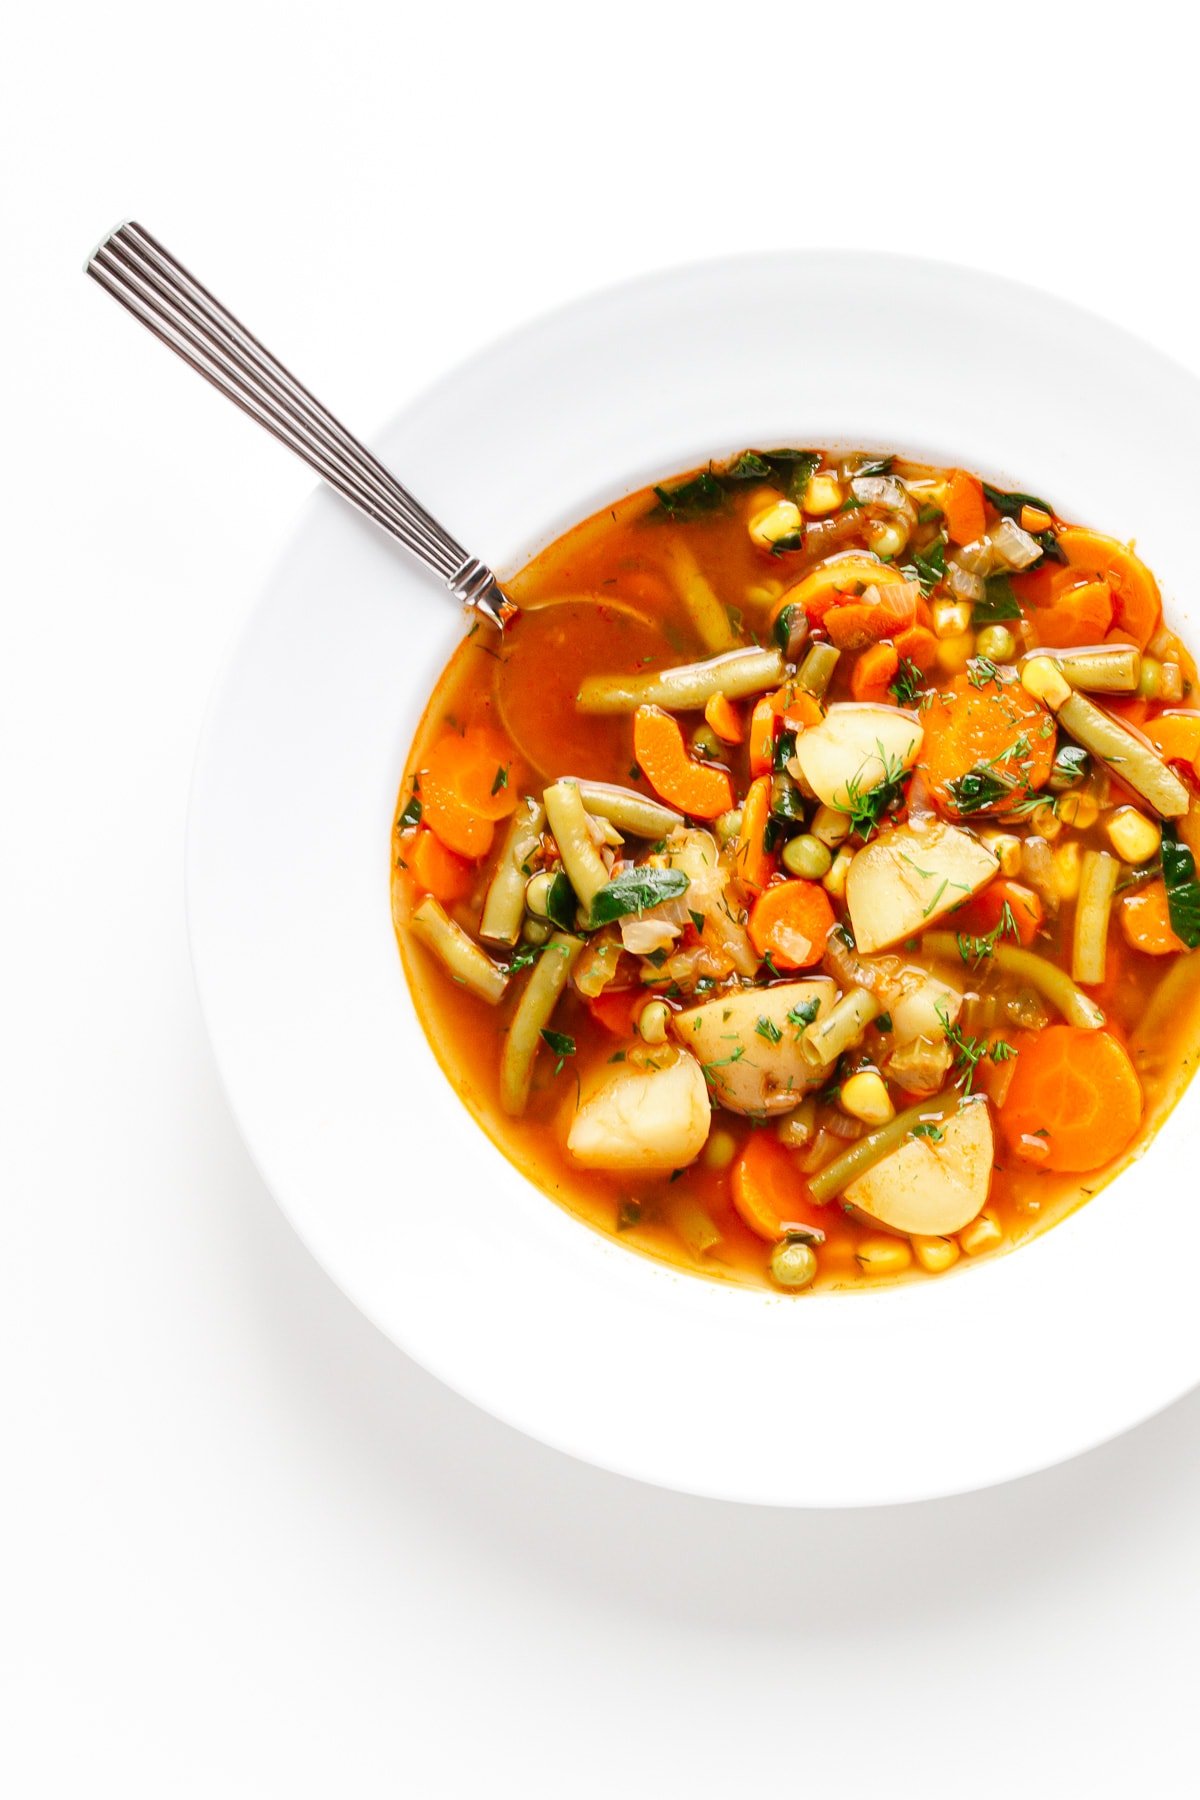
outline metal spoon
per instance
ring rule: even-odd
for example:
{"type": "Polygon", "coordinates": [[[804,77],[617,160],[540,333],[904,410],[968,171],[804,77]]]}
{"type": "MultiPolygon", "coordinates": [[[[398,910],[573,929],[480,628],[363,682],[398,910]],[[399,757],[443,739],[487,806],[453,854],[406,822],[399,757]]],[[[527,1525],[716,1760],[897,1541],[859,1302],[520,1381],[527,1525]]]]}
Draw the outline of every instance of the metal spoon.
{"type": "Polygon", "coordinates": [[[333,488],[403,544],[441,580],[458,600],[501,628],[518,617],[518,608],[502,591],[491,569],[468,553],[393,476],[243,325],[145,230],[132,220],[117,229],[99,245],[86,264],[86,271],[145,326],[223,394],[310,465],[333,488]]]}

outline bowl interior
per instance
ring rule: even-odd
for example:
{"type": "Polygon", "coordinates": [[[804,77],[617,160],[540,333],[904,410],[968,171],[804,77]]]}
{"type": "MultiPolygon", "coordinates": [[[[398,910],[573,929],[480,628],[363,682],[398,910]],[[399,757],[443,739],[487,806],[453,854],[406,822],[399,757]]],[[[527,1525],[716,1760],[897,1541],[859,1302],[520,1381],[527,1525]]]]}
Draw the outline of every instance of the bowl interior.
{"type": "MultiPolygon", "coordinates": [[[[1182,1238],[1197,1095],[1188,1093],[1145,1156],[1078,1214],[1020,1251],[945,1281],[794,1301],[679,1275],[587,1230],[519,1176],[470,1119],[428,1052],[399,964],[388,909],[389,826],[404,753],[430,689],[464,626],[453,604],[397,549],[329,495],[316,495],[221,677],[198,758],[189,841],[189,916],[201,999],[231,1103],[262,1172],[310,1249],[360,1307],[413,1356],[469,1397],[538,1437],[608,1467],[690,1491],[762,1502],[821,1505],[907,1500],[984,1485],[1063,1458],[1147,1416],[1200,1378],[1200,1340],[1183,1271],[1137,1249],[1182,1238]]],[[[1196,380],[1110,325],[1024,288],[939,265],[868,256],[801,254],[718,263],[648,279],[569,308],[486,351],[400,415],[377,447],[439,517],[503,572],[612,496],[749,443],[796,441],[877,446],[983,471],[1054,500],[1064,513],[1137,542],[1163,583],[1168,616],[1190,637],[1188,494],[1195,465],[1196,380]]]]}

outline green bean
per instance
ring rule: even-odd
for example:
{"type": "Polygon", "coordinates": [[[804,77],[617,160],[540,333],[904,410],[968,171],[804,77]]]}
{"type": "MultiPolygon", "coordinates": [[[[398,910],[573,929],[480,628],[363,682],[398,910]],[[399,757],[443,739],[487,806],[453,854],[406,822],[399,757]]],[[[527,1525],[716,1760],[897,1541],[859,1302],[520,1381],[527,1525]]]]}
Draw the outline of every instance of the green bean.
{"type": "Polygon", "coordinates": [[[670,1196],[668,1204],[668,1214],[670,1225],[695,1260],[699,1261],[720,1242],[721,1235],[708,1212],[695,1198],[685,1193],[670,1196]]]}
{"type": "MultiPolygon", "coordinates": [[[[1087,1029],[1099,1029],[1105,1024],[1105,1015],[1101,1008],[1078,988],[1067,972],[1034,952],[1013,945],[996,942],[988,959],[995,968],[1024,982],[1057,1009],[1068,1023],[1087,1029]]],[[[932,955],[953,963],[962,961],[958,938],[950,932],[930,931],[921,939],[923,948],[932,955]]]]}
{"type": "Polygon", "coordinates": [[[513,945],[519,936],[525,905],[525,888],[529,873],[528,862],[536,848],[545,822],[544,808],[531,798],[523,798],[512,816],[485,899],[480,926],[480,936],[494,942],[513,945]]]}
{"type": "Polygon", "coordinates": [[[1075,981],[1095,985],[1101,983],[1105,978],[1107,941],[1115,888],[1121,866],[1118,860],[1103,851],[1086,850],[1082,859],[1074,928],[1072,958],[1072,973],[1075,981]]]}
{"type": "Polygon", "coordinates": [[[655,705],[667,710],[695,711],[718,693],[735,700],[779,686],[784,678],[784,661],[779,649],[737,649],[705,660],[638,675],[590,676],[581,684],[576,701],[577,710],[591,714],[615,714],[632,712],[642,705],[655,705]]]}
{"type": "Polygon", "coordinates": [[[1068,732],[1109,767],[1129,787],[1135,790],[1164,818],[1176,818],[1188,813],[1190,802],[1187,788],[1149,745],[1078,692],[1072,692],[1058,709],[1058,720],[1068,732]]]}
{"type": "Polygon", "coordinates": [[[574,781],[560,780],[544,791],[543,798],[547,817],[566,874],[582,908],[589,909],[596,894],[609,880],[608,871],[591,837],[585,806],[578,786],[574,781]]]}
{"type": "Polygon", "coordinates": [[[840,651],[829,643],[815,643],[810,648],[799,668],[796,679],[798,686],[818,698],[822,697],[828,687],[840,657],[840,651]]]}
{"type": "Polygon", "coordinates": [[[1141,672],[1141,655],[1134,646],[1113,645],[1073,649],[1061,652],[1056,659],[1064,675],[1072,687],[1090,692],[1129,694],[1137,693],[1141,672]]]}
{"type": "Polygon", "coordinates": [[[581,939],[557,932],[551,937],[531,971],[510,1024],[501,1061],[500,1096],[503,1109],[511,1116],[520,1116],[526,1107],[542,1030],[547,1027],[575,962],[584,947],[581,939]]]}
{"type": "Polygon", "coordinates": [[[801,1055],[814,1069],[825,1067],[835,1061],[842,1053],[860,1040],[868,1024],[885,1009],[878,995],[864,988],[850,988],[828,1012],[808,1025],[799,1040],[801,1055]]]}
{"type": "Polygon", "coordinates": [[[905,1143],[914,1127],[926,1123],[944,1122],[958,1111],[961,1097],[955,1088],[916,1104],[897,1115],[885,1125],[863,1137],[809,1179],[809,1189],[812,1199],[819,1204],[833,1198],[854,1180],[905,1143]]]}
{"type": "Polygon", "coordinates": [[[622,830],[647,839],[656,839],[667,836],[671,830],[683,824],[683,816],[659,802],[621,786],[579,780],[575,779],[586,810],[594,816],[605,819],[622,830]]]}
{"type": "Polygon", "coordinates": [[[414,910],[410,922],[412,931],[433,953],[456,981],[492,1005],[498,1003],[505,991],[507,979],[506,971],[493,962],[457,923],[448,917],[441,905],[432,895],[426,895],[414,910]]]}
{"type": "Polygon", "coordinates": [[[714,653],[728,650],[737,643],[728,612],[701,571],[697,561],[686,541],[678,536],[664,534],[661,543],[664,563],[693,626],[704,647],[714,653]]]}
{"type": "Polygon", "coordinates": [[[810,1094],[781,1119],[776,1129],[779,1140],[787,1147],[793,1149],[802,1149],[811,1143],[816,1131],[816,1097],[810,1094]]]}

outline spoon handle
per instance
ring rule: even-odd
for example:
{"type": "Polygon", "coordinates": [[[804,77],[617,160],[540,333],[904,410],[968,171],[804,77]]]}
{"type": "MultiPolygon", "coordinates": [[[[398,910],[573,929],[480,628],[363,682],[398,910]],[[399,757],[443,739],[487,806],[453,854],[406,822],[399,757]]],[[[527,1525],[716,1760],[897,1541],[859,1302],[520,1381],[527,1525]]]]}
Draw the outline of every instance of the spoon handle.
{"type": "Polygon", "coordinates": [[[503,594],[492,571],[463,548],[338,420],[206,289],[137,223],[128,222],[109,235],[90,257],[85,270],[148,329],[224,395],[310,465],[332,487],[404,545],[447,585],[452,595],[500,627],[516,616],[516,606],[503,594]]]}

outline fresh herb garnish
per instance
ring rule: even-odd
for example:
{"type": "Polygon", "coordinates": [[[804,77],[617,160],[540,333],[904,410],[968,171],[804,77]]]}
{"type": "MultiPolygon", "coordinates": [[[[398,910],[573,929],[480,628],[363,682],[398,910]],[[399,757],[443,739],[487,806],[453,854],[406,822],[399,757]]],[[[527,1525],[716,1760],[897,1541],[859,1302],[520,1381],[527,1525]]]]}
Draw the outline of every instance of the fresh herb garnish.
{"type": "Polygon", "coordinates": [[[568,931],[574,927],[577,902],[575,894],[568,877],[561,870],[555,873],[548,887],[545,898],[546,918],[561,930],[568,931]]]}
{"type": "Polygon", "coordinates": [[[710,468],[703,471],[696,476],[672,488],[656,485],[654,490],[661,512],[672,519],[686,520],[696,518],[721,509],[726,504],[726,490],[710,468]]]}
{"type": "Polygon", "coordinates": [[[415,828],[420,823],[422,815],[422,804],[418,796],[417,785],[414,781],[413,793],[400,814],[398,822],[400,830],[407,830],[415,828]]]}
{"type": "Polygon", "coordinates": [[[946,790],[959,814],[965,816],[991,807],[1010,796],[1016,784],[989,766],[980,765],[947,784],[946,790]]]}
{"type": "Polygon", "coordinates": [[[963,1089],[964,1096],[969,1096],[972,1091],[976,1066],[987,1052],[987,1043],[985,1039],[965,1035],[957,1025],[952,1025],[944,1005],[940,1001],[936,1009],[943,1024],[945,1038],[955,1051],[955,1067],[960,1071],[959,1082],[963,1089]]]}
{"type": "Polygon", "coordinates": [[[491,788],[491,795],[495,795],[507,787],[509,778],[508,765],[500,765],[497,769],[491,788]]]}
{"type": "Polygon", "coordinates": [[[945,1134],[942,1127],[931,1121],[922,1121],[911,1127],[910,1134],[914,1138],[927,1139],[933,1142],[942,1142],[945,1134]]]}
{"type": "Polygon", "coordinates": [[[688,909],[691,921],[697,934],[702,934],[704,929],[705,919],[705,915],[701,912],[688,909]]]}
{"type": "Polygon", "coordinates": [[[664,901],[682,895],[690,885],[688,876],[681,870],[669,868],[634,867],[623,871],[599,890],[592,902],[590,921],[593,928],[632,914],[638,915],[664,901]]]}
{"type": "Polygon", "coordinates": [[[895,456],[890,454],[881,457],[869,458],[853,469],[853,478],[876,475],[885,475],[890,473],[895,461],[895,456]]]}
{"type": "Polygon", "coordinates": [[[1017,1050],[1008,1040],[1000,1038],[992,1045],[989,1053],[992,1061],[996,1063],[1002,1063],[1013,1058],[1017,1055],[1017,1050]]]}
{"type": "Polygon", "coordinates": [[[806,1001],[799,1003],[787,1012],[787,1022],[799,1031],[814,1022],[818,1015],[820,1004],[819,999],[815,997],[806,1001]]]}
{"type": "Polygon", "coordinates": [[[772,471],[768,462],[754,450],[746,450],[733,459],[727,467],[725,472],[728,479],[734,482],[769,479],[772,471]]]}
{"type": "Polygon", "coordinates": [[[557,1032],[548,1028],[542,1028],[540,1035],[557,1059],[553,1073],[556,1077],[561,1072],[567,1059],[576,1053],[576,1043],[574,1037],[568,1034],[557,1032]]]}
{"type": "Polygon", "coordinates": [[[508,964],[509,975],[517,973],[524,969],[533,965],[541,955],[544,945],[521,944],[514,952],[508,964]]]}
{"type": "Polygon", "coordinates": [[[1011,682],[1014,678],[1010,672],[1002,672],[990,658],[979,656],[969,658],[966,666],[967,678],[972,686],[980,690],[992,683],[999,687],[1011,682]]]}
{"type": "Polygon", "coordinates": [[[877,741],[876,750],[884,769],[884,778],[869,789],[863,789],[858,774],[845,782],[846,804],[837,808],[850,816],[852,828],[867,840],[877,828],[881,819],[903,801],[909,776],[899,759],[889,756],[882,743],[877,741]]]}
{"type": "Polygon", "coordinates": [[[889,691],[901,707],[912,707],[924,685],[924,678],[919,668],[909,658],[901,658],[896,674],[889,685],[889,691]]]}
{"type": "Polygon", "coordinates": [[[787,763],[795,753],[796,747],[796,733],[791,731],[782,731],[775,742],[772,756],[773,768],[776,773],[781,773],[785,771],[787,763]]]}
{"type": "Polygon", "coordinates": [[[637,1199],[628,1199],[621,1203],[617,1215],[616,1228],[619,1233],[636,1227],[641,1220],[643,1210],[642,1205],[637,1199]]]}
{"type": "Polygon", "coordinates": [[[972,626],[976,629],[986,625],[1021,619],[1021,611],[1009,577],[1003,574],[996,574],[985,579],[985,595],[974,603],[972,613],[972,626]]]}
{"type": "Polygon", "coordinates": [[[782,1038],[782,1033],[776,1024],[768,1017],[764,1015],[759,1017],[754,1028],[757,1035],[762,1037],[772,1044],[778,1044],[782,1038]]]}
{"type": "Polygon", "coordinates": [[[1170,923],[1176,934],[1189,949],[1195,949],[1200,942],[1200,885],[1197,881],[1193,853],[1187,845],[1181,842],[1172,827],[1164,827],[1161,850],[1163,875],[1166,890],[1170,923]]]}
{"type": "Polygon", "coordinates": [[[943,579],[946,565],[945,558],[946,543],[944,538],[938,537],[924,550],[913,554],[912,566],[924,594],[930,593],[943,579]]]}
{"type": "Polygon", "coordinates": [[[789,603],[783,607],[774,622],[772,636],[777,647],[786,655],[791,639],[792,623],[796,613],[804,610],[793,603],[789,603]]]}
{"type": "Polygon", "coordinates": [[[934,504],[926,504],[919,508],[917,516],[918,524],[930,523],[940,519],[944,516],[942,509],[934,504]]]}
{"type": "MultiPolygon", "coordinates": [[[[1018,520],[1023,508],[1028,507],[1052,516],[1054,511],[1047,503],[1035,496],[1020,492],[1005,492],[983,482],[983,492],[990,504],[1003,515],[1018,520]]],[[[1052,527],[1032,535],[1044,554],[1054,561],[1065,562],[1066,558],[1059,545],[1052,527]]]]}
{"type": "Polygon", "coordinates": [[[1006,900],[1003,904],[996,926],[988,933],[976,936],[959,933],[956,937],[959,953],[965,964],[976,967],[993,954],[997,943],[1002,937],[1009,936],[1019,941],[1019,931],[1010,903],[1006,900]]]}
{"type": "Polygon", "coordinates": [[[880,1014],[875,1021],[875,1026],[878,1031],[885,1034],[893,1032],[893,1022],[890,1014],[885,1012],[880,1014]]]}

